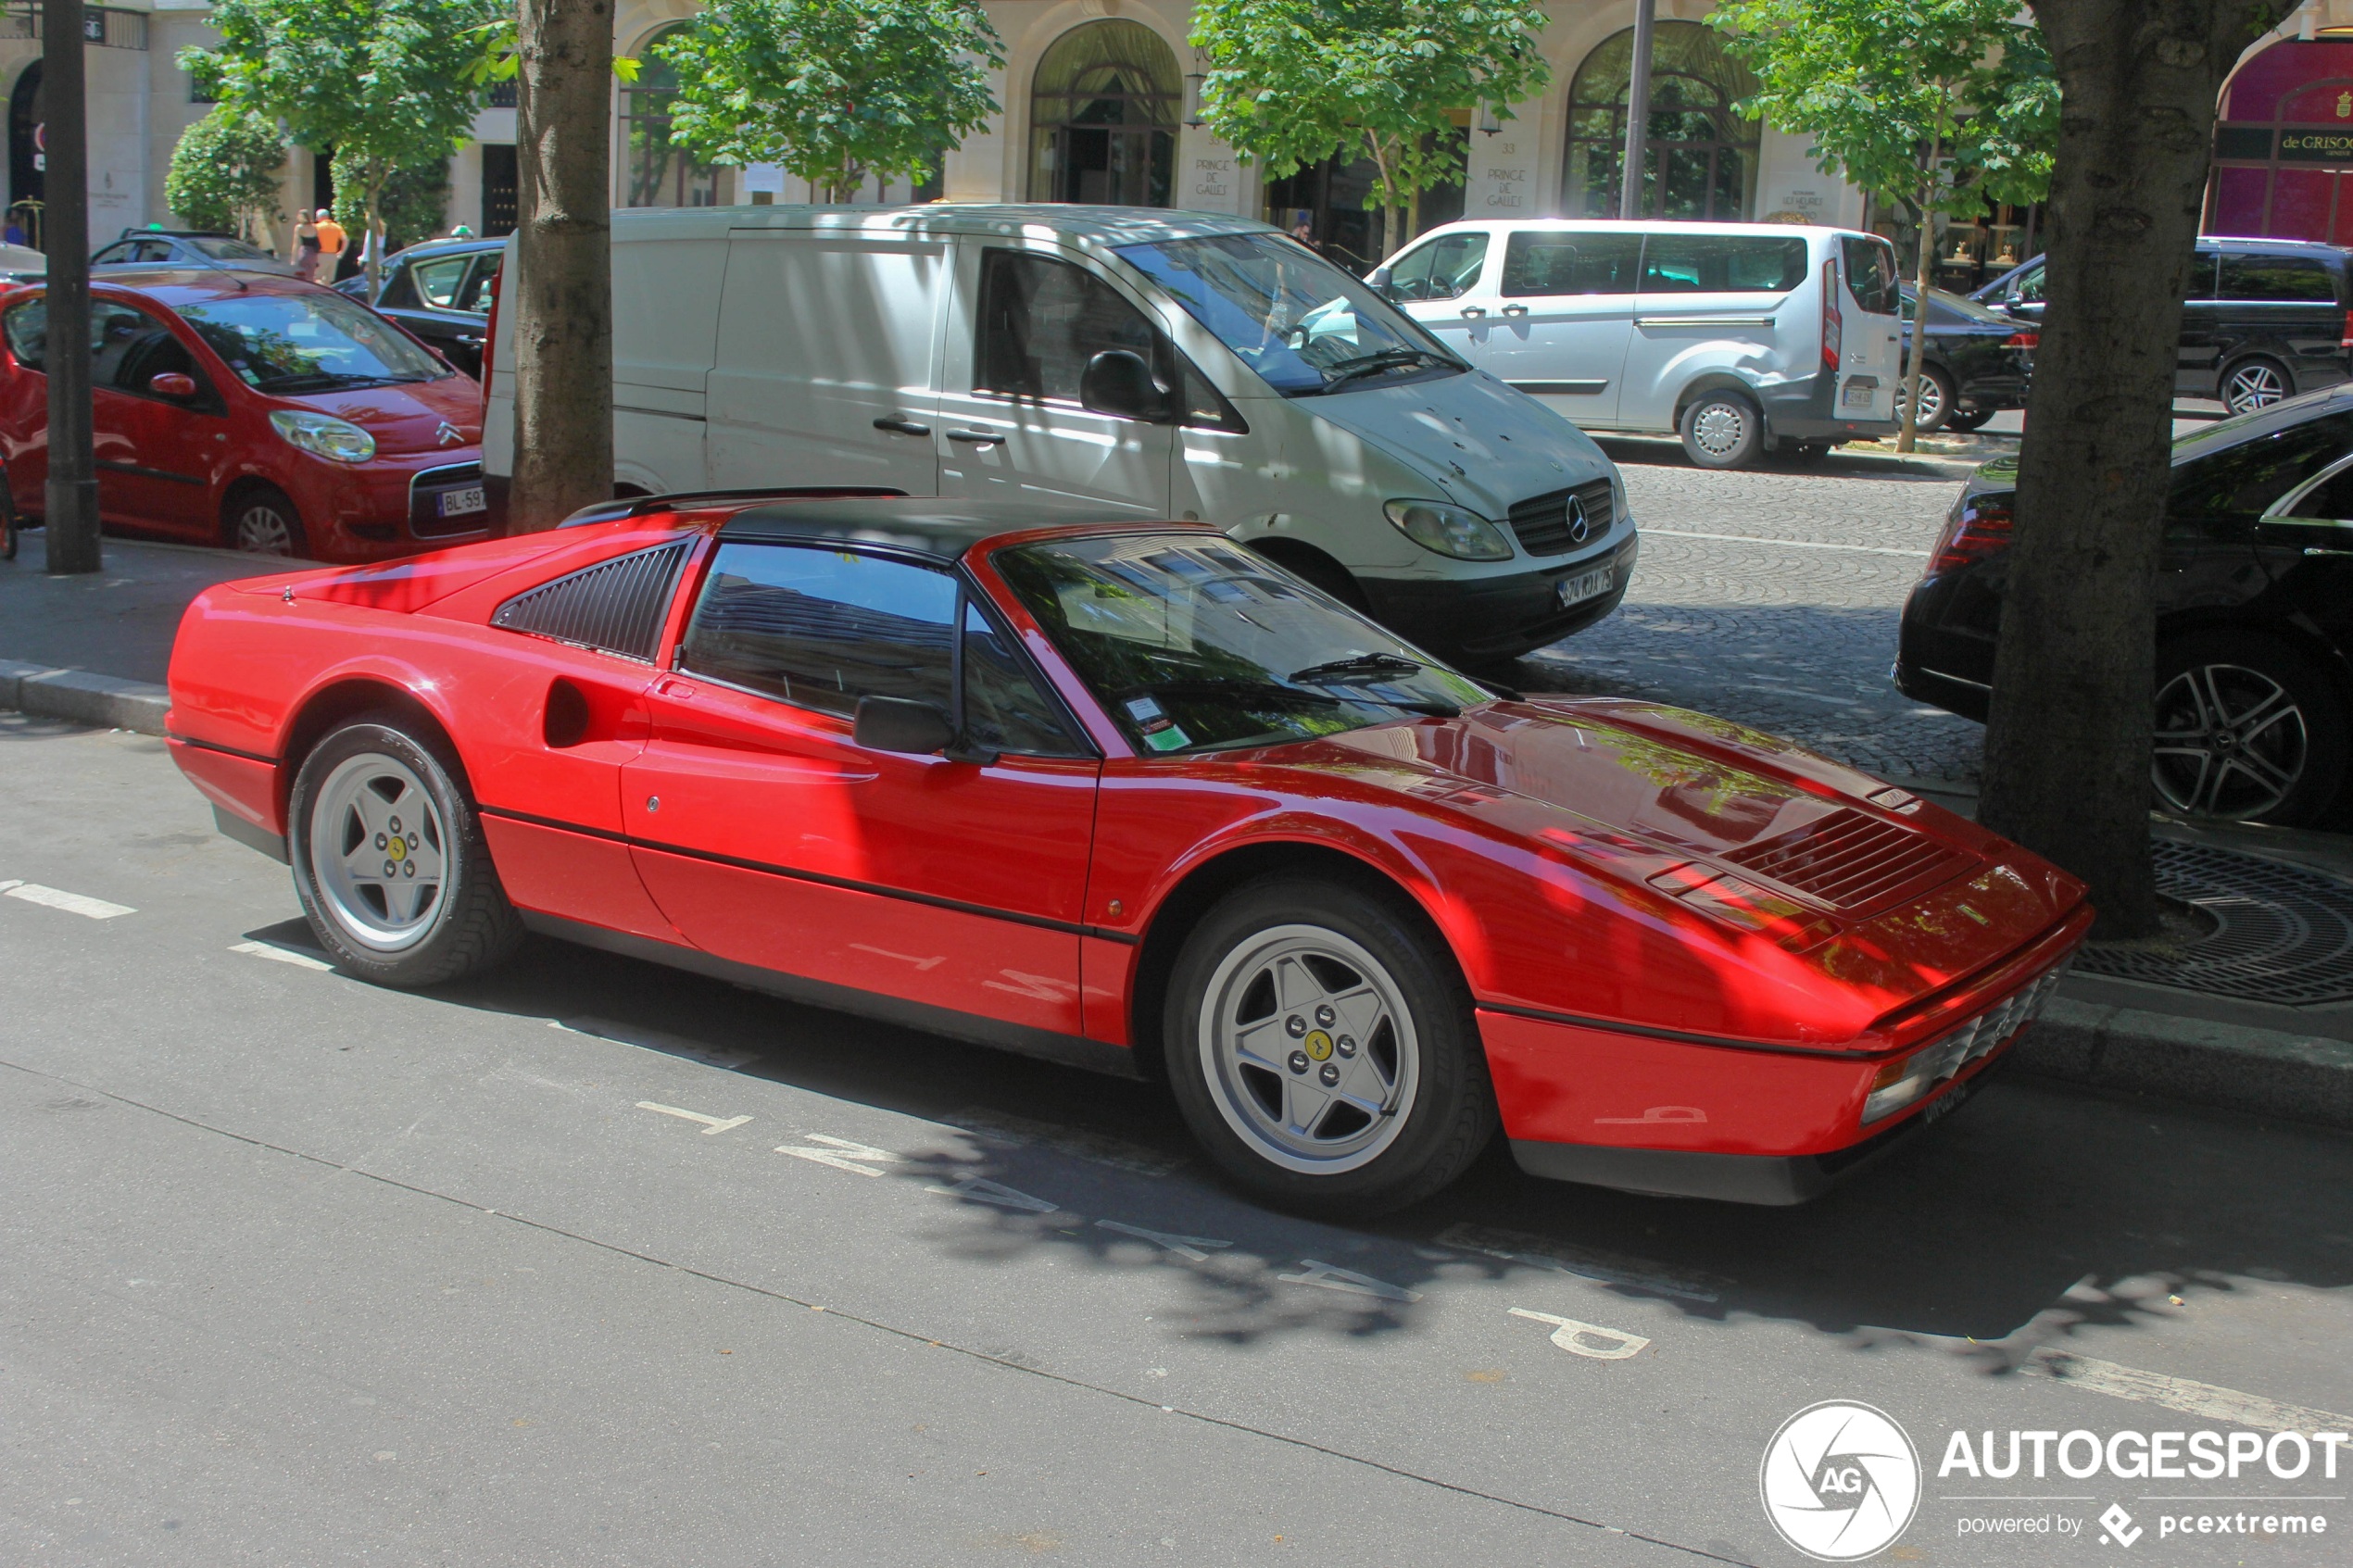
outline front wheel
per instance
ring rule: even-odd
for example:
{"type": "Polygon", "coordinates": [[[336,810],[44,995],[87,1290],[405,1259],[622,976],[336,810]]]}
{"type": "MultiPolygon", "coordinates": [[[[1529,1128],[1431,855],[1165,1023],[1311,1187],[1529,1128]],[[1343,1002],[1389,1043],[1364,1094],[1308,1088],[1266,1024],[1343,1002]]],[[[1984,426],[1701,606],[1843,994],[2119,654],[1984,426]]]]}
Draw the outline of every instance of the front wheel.
{"type": "Polygon", "coordinates": [[[321,946],[346,971],[382,985],[411,988],[439,984],[497,964],[510,955],[523,935],[521,922],[499,884],[476,813],[440,757],[395,719],[371,717],[343,726],[314,747],[296,774],[288,809],[291,858],[298,897],[321,946]]]}
{"type": "Polygon", "coordinates": [[[1280,875],[1243,887],[1213,909],[1188,938],[1172,975],[1163,1022],[1164,1046],[1172,1090],[1197,1139],[1228,1178],[1267,1202],[1322,1215],[1368,1216],[1410,1204],[1452,1182],[1486,1146],[1497,1118],[1470,997],[1452,960],[1399,906],[1343,883],[1280,875]]]}
{"type": "Polygon", "coordinates": [[[280,557],[303,557],[308,554],[307,536],[298,512],[290,498],[274,488],[264,486],[246,490],[229,507],[224,528],[226,546],[241,552],[280,557]]]}
{"type": "Polygon", "coordinates": [[[1735,391],[1718,391],[1702,395],[1686,407],[1678,426],[1686,455],[1697,466],[1711,469],[1733,469],[1752,464],[1763,447],[1765,433],[1762,413],[1753,400],[1735,391]]]}
{"type": "Polygon", "coordinates": [[[2225,376],[2222,385],[2222,399],[2233,414],[2242,414],[2266,408],[2294,395],[2294,384],[2286,369],[2275,361],[2258,358],[2240,362],[2225,376]]]}
{"type": "Polygon", "coordinates": [[[2326,814],[2342,787],[2348,746],[2345,707],[2324,674],[2291,648],[2257,634],[2209,633],[2188,637],[2160,650],[2151,779],[2163,808],[2180,815],[2306,826],[2326,814]]]}

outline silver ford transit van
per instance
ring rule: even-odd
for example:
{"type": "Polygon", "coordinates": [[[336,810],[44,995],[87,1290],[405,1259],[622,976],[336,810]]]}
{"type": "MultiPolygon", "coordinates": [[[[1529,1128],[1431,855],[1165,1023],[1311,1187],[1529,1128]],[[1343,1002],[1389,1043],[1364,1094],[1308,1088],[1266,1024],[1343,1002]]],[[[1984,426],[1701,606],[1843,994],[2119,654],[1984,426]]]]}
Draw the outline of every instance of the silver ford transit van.
{"type": "Polygon", "coordinates": [[[1368,280],[1463,358],[1543,402],[1583,429],[1679,435],[1692,462],[1709,468],[1744,467],[1770,449],[1814,457],[1840,442],[1894,433],[1901,330],[1896,257],[1884,238],[1835,229],[1768,224],[1536,220],[1453,223],[1432,231],[1368,280]]]}
{"type": "MultiPolygon", "coordinates": [[[[938,204],[910,208],[768,207],[615,212],[613,222],[616,483],[624,494],[829,483],[891,486],[912,495],[1076,498],[1131,507],[1139,518],[1205,519],[1309,581],[1452,659],[1510,659],[1601,620],[1623,596],[1639,548],[1622,484],[1611,461],[1567,420],[1419,327],[1368,286],[1266,225],[1227,217],[1124,208],[938,204]]],[[[491,359],[484,469],[495,499],[513,470],[511,322],[500,320],[491,359]]]]}

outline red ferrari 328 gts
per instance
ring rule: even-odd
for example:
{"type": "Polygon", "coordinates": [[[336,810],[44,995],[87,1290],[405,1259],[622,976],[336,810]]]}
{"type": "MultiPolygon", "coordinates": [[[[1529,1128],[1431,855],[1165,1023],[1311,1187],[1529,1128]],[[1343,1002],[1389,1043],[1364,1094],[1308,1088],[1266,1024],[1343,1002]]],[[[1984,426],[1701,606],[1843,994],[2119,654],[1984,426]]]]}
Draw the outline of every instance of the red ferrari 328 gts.
{"type": "Polygon", "coordinates": [[[1497,696],[1206,528],[1005,505],[782,495],[660,498],[592,508],[564,529],[369,567],[280,574],[212,588],[187,611],[170,665],[172,752],[230,834],[287,860],[317,937],[347,972],[392,985],[428,985],[499,962],[532,930],[855,1011],[1124,1074],[1164,1077],[1199,1140],[1230,1177],[1265,1199],[1327,1212],[1367,1212],[1413,1201],[1453,1179],[1502,1125],[1528,1172],[1630,1189],[1778,1204],[1798,1201],[1966,1096],[2046,997],[2092,921],[2082,886],[2051,865],[1934,806],[1755,732],[1644,702],[1497,696]]]}

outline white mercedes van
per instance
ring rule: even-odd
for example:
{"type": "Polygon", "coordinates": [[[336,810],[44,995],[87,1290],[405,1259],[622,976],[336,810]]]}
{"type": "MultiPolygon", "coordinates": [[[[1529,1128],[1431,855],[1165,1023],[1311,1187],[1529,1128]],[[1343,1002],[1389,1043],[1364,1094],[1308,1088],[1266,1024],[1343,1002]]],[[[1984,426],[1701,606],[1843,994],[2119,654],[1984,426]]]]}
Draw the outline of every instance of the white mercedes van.
{"type": "Polygon", "coordinates": [[[1882,237],[1834,229],[1768,224],[1537,220],[1457,222],[1433,230],[1367,280],[1466,360],[1539,399],[1582,429],[1679,435],[1692,462],[1711,469],[1745,466],[1770,449],[1814,458],[1840,442],[1894,433],[1901,331],[1896,257],[1882,237]]]}
{"type": "MultiPolygon", "coordinates": [[[[1451,658],[1507,659],[1603,619],[1623,596],[1639,546],[1615,466],[1571,423],[1422,331],[1367,286],[1265,224],[1220,216],[1121,208],[937,204],[909,208],[754,207],[614,213],[616,482],[624,495],[833,483],[888,486],[916,496],[1082,498],[1132,508],[1139,517],[1208,520],[1298,574],[1451,658]]],[[[501,320],[493,350],[483,461],[496,506],[512,472],[512,322],[501,320]]]]}

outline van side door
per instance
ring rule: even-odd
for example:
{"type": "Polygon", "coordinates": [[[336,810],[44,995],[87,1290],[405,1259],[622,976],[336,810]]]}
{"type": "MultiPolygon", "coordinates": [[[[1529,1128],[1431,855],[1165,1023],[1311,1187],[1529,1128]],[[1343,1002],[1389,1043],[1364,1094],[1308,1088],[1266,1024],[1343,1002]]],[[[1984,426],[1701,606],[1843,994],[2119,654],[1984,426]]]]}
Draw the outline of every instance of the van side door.
{"type": "Polygon", "coordinates": [[[2344,379],[2346,311],[2340,304],[2338,277],[2320,254],[2221,248],[2214,307],[2217,323],[2216,352],[2220,395],[2238,412],[2344,379]]]}
{"type": "Polygon", "coordinates": [[[1506,238],[1483,356],[1474,361],[1579,425],[1606,427],[1621,422],[1622,376],[1633,330],[1636,282],[1642,243],[1640,233],[1609,231],[1522,229],[1506,238]]]}
{"type": "MultiPolygon", "coordinates": [[[[1753,382],[1762,374],[1810,373],[1819,353],[1819,320],[1810,310],[1790,308],[1798,291],[1813,283],[1809,242],[1802,230],[1781,234],[1690,233],[1668,228],[1644,236],[1642,272],[1617,416],[1619,427],[1666,432],[1675,429],[1680,395],[1695,378],[1709,371],[1733,370],[1753,382]]],[[[1898,328],[1892,312],[1881,329],[1891,340],[1898,328]]]]}
{"type": "Polygon", "coordinates": [[[1105,501],[1148,518],[1168,515],[1182,369],[1166,336],[1135,301],[1077,260],[1043,246],[969,238],[959,245],[955,309],[947,327],[937,411],[938,494],[944,496],[1105,501]],[[1172,396],[1159,418],[1091,411],[1081,401],[1081,382],[1095,357],[1122,350],[1141,357],[1172,396]]]}
{"type": "Polygon", "coordinates": [[[1470,363],[1486,368],[1487,339],[1494,320],[1495,303],[1492,288],[1481,286],[1491,245],[1490,234],[1477,231],[1446,234],[1428,239],[1397,259],[1389,270],[1389,280],[1380,291],[1398,307],[1470,363]]]}
{"type": "Polygon", "coordinates": [[[719,488],[821,484],[887,486],[922,497],[938,494],[934,442],[940,320],[951,254],[945,239],[859,232],[751,229],[732,232],[719,313],[716,359],[709,380],[708,444],[711,484],[719,488]]]}

